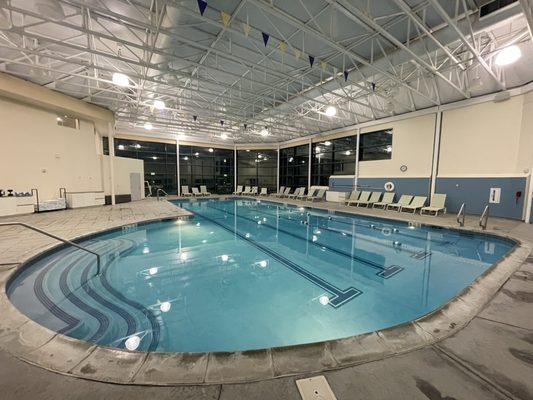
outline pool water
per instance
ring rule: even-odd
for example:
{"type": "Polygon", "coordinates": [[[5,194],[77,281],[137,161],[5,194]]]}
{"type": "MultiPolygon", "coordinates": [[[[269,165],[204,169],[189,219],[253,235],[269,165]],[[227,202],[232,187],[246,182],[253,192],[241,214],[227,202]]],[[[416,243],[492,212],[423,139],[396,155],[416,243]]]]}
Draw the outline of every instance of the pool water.
{"type": "Polygon", "coordinates": [[[389,327],[417,318],[437,308],[457,295],[489,267],[512,249],[514,243],[507,239],[380,219],[245,199],[177,201],[172,202],[194,213],[194,218],[182,221],[172,220],[127,226],[80,242],[103,255],[99,275],[95,257],[71,247],[65,247],[28,264],[8,285],[8,295],[15,306],[33,320],[51,329],[78,339],[130,350],[190,352],[243,350],[301,344],[345,337],[389,327]]]}

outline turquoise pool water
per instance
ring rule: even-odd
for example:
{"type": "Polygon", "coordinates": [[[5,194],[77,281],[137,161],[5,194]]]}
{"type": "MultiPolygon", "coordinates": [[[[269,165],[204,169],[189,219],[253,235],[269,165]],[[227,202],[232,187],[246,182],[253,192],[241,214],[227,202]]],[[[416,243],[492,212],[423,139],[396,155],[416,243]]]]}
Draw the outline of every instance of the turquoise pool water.
{"type": "Polygon", "coordinates": [[[95,257],[71,247],[62,248],[27,265],[8,285],[8,295],[15,306],[33,320],[51,329],[76,338],[114,347],[140,350],[193,352],[241,350],[300,344],[350,336],[396,325],[424,315],[450,300],[511,249],[515,244],[506,239],[372,218],[244,199],[178,201],[174,203],[194,213],[194,217],[186,221],[171,220],[130,226],[84,240],[82,244],[103,255],[101,273],[97,276],[95,257]]]}

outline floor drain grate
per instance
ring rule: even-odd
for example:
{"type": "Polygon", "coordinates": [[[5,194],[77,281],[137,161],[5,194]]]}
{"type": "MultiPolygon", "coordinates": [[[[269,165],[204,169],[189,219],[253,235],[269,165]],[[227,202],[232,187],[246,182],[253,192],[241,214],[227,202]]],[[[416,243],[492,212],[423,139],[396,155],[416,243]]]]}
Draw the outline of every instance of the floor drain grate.
{"type": "Polygon", "coordinates": [[[296,384],[303,400],[337,400],[326,379],[323,375],[309,378],[297,380],[296,384]]]}

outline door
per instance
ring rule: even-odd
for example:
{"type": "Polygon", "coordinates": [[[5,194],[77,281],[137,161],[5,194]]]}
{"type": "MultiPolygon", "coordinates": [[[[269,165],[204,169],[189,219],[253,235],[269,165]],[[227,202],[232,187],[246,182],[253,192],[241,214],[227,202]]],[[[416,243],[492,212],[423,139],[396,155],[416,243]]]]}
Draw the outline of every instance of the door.
{"type": "Polygon", "coordinates": [[[142,192],[143,188],[142,184],[141,175],[140,173],[130,173],[130,183],[131,201],[137,201],[142,199],[142,192]]]}

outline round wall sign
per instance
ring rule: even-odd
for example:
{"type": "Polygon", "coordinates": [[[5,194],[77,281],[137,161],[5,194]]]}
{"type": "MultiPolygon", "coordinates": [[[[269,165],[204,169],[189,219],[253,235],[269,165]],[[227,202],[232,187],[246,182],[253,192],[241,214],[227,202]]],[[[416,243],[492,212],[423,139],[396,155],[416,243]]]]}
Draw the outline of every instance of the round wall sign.
{"type": "Polygon", "coordinates": [[[407,166],[405,165],[401,165],[400,170],[402,172],[406,172],[407,170],[407,166]]]}

